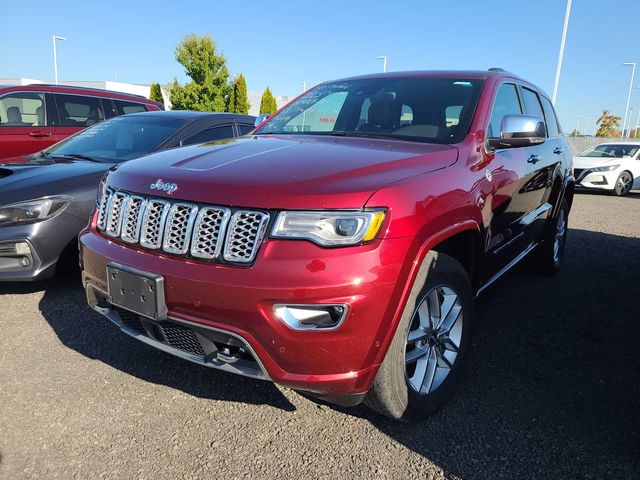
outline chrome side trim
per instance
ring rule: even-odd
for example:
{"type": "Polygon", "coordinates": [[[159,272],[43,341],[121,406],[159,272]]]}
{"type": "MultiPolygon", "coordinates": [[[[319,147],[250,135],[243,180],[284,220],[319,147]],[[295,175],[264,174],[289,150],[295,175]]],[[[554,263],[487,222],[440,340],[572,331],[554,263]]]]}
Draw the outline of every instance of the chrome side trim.
{"type": "Polygon", "coordinates": [[[503,275],[528,255],[538,244],[537,242],[532,242],[529,246],[509,263],[494,275],[484,284],[479,288],[475,296],[478,297],[488,288],[503,275]]]}
{"type": "Polygon", "coordinates": [[[529,225],[539,217],[550,210],[553,206],[549,203],[545,202],[535,209],[522,217],[519,222],[524,225],[529,225]]]}

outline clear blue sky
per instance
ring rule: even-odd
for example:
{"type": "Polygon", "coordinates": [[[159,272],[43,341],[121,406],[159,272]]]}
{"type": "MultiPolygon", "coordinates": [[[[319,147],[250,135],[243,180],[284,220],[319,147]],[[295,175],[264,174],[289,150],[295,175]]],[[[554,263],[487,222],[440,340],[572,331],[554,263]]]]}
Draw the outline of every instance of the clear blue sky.
{"type": "MultiPolygon", "coordinates": [[[[168,82],[175,76],[184,82],[184,71],[174,58],[174,48],[185,33],[211,34],[227,58],[230,72],[246,74],[249,90],[260,91],[267,85],[279,95],[297,95],[304,79],[309,87],[324,80],[382,70],[382,63],[374,57],[387,54],[389,71],[421,69],[483,69],[498,65],[526,78],[551,94],[563,23],[566,0],[512,0],[402,1],[384,2],[343,0],[256,2],[234,2],[181,0],[177,2],[108,0],[104,2],[2,0],[2,38],[0,42],[0,77],[53,78],[51,34],[69,37],[58,48],[59,77],[63,80],[115,80],[135,83],[168,82]]],[[[565,132],[574,129],[578,113],[596,118],[604,107],[623,116],[631,71],[622,62],[640,62],[640,0],[574,0],[571,16],[557,106],[565,132]]],[[[640,89],[634,89],[633,106],[640,106],[640,89]]],[[[640,67],[634,83],[640,86],[640,67]]]]}

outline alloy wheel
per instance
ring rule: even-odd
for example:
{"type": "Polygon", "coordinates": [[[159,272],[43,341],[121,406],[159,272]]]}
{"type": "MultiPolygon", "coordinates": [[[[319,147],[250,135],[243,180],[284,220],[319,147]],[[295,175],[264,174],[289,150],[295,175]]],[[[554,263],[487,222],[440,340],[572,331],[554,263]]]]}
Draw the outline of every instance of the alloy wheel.
{"type": "Polygon", "coordinates": [[[626,194],[631,190],[633,180],[629,174],[625,172],[623,172],[618,179],[618,190],[622,196],[626,194]]]}
{"type": "Polygon", "coordinates": [[[415,311],[412,318],[407,336],[405,356],[405,371],[408,383],[414,391],[420,394],[428,394],[440,386],[451,372],[457,357],[462,338],[463,317],[461,301],[453,289],[445,285],[432,288],[421,301],[415,311]]]}
{"type": "Polygon", "coordinates": [[[554,263],[559,263],[562,252],[563,245],[565,240],[567,227],[566,217],[565,213],[563,209],[561,209],[558,215],[558,218],[556,224],[556,230],[554,235],[553,256],[554,263]]]}

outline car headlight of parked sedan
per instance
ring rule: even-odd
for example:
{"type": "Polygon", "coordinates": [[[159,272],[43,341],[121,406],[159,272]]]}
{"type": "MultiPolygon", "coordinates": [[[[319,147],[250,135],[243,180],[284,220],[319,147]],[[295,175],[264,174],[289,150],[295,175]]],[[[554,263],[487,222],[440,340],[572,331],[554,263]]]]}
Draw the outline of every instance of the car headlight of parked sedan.
{"type": "Polygon", "coordinates": [[[0,206],[0,225],[6,224],[27,223],[42,221],[51,218],[60,213],[66,208],[69,203],[70,199],[64,196],[54,196],[36,199],[0,206]]]}
{"type": "Polygon", "coordinates": [[[279,213],[272,231],[271,236],[276,238],[302,239],[311,241],[322,246],[343,246],[354,245],[374,239],[383,223],[386,213],[382,210],[371,210],[369,211],[284,211],[279,213]]]}
{"type": "Polygon", "coordinates": [[[614,165],[610,165],[606,166],[598,167],[591,169],[591,172],[605,172],[612,171],[620,167],[619,163],[614,165]]]}

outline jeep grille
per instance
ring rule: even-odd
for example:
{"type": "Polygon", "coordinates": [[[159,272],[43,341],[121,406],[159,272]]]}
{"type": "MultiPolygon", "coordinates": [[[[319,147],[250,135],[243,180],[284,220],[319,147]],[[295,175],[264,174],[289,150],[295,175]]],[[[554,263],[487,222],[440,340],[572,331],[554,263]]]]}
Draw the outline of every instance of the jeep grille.
{"type": "Polygon", "coordinates": [[[109,236],[130,244],[138,244],[145,249],[162,250],[173,255],[188,256],[208,260],[222,260],[233,263],[251,263],[255,258],[267,226],[270,214],[260,211],[240,210],[234,211],[225,207],[208,205],[202,206],[190,203],[176,202],[146,197],[106,188],[99,207],[97,223],[98,230],[109,236]]]}

